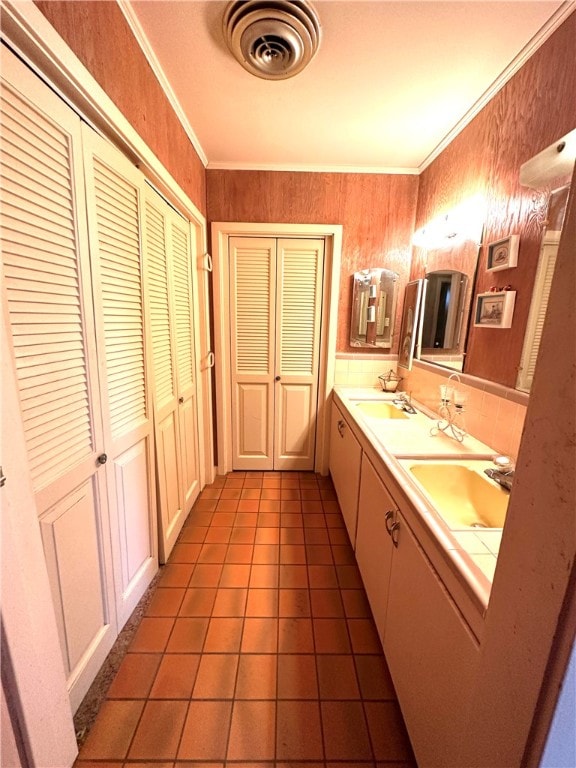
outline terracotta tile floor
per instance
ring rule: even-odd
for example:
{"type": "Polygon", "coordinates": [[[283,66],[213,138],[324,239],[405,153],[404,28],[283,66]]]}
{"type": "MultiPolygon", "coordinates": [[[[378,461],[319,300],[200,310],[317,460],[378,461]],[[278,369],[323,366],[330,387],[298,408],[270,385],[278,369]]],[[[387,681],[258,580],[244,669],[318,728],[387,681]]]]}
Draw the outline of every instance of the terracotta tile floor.
{"type": "Polygon", "coordinates": [[[305,762],[308,768],[342,766],[414,767],[414,759],[356,564],[330,480],[311,473],[274,473],[234,472],[206,487],[193,508],[139,626],[77,760],[77,768],[193,768],[217,768],[232,762],[243,768],[305,762]]]}

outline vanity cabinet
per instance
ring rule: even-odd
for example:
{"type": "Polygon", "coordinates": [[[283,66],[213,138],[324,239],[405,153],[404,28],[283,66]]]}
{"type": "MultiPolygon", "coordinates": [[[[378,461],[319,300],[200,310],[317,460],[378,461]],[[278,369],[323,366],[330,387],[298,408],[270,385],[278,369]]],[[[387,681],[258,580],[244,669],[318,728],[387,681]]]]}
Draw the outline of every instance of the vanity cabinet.
{"type": "Polygon", "coordinates": [[[382,643],[384,639],[390,576],[394,547],[390,531],[395,521],[397,506],[369,459],[364,453],[362,457],[356,547],[356,557],[377,629],[382,643]]]}
{"type": "Polygon", "coordinates": [[[404,517],[398,513],[397,546],[394,550],[389,586],[384,643],[385,654],[417,761],[419,766],[457,766],[461,729],[472,696],[475,668],[478,661],[478,647],[465,621],[412,532],[404,517]]]}
{"type": "Polygon", "coordinates": [[[353,547],[355,546],[358,508],[358,498],[362,449],[346,420],[337,406],[332,402],[330,445],[330,472],[349,537],[353,547]]]}

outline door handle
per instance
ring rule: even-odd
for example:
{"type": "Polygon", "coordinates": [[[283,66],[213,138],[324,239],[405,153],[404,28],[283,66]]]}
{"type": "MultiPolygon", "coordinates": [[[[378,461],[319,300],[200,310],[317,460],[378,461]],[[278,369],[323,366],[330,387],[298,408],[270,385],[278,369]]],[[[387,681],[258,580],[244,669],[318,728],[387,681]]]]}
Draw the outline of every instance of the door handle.
{"type": "Polygon", "coordinates": [[[346,426],[346,424],[343,420],[339,420],[337,424],[337,428],[339,433],[341,437],[344,437],[344,430],[346,426]]]}
{"type": "Polygon", "coordinates": [[[215,357],[214,352],[210,351],[207,356],[207,367],[210,368],[214,367],[215,361],[215,357]]]}
{"type": "Polygon", "coordinates": [[[275,381],[277,382],[281,380],[281,375],[280,377],[279,375],[275,377],[275,381]]]}
{"type": "Polygon", "coordinates": [[[100,465],[104,465],[107,461],[108,458],[106,453],[103,453],[97,457],[97,461],[100,465]]]}
{"type": "Polygon", "coordinates": [[[206,270],[211,273],[213,270],[213,263],[212,259],[211,254],[207,252],[205,255],[206,263],[206,270]]]}
{"type": "Polygon", "coordinates": [[[182,396],[181,395],[178,399],[179,404],[183,404],[184,402],[184,397],[182,396]]]}

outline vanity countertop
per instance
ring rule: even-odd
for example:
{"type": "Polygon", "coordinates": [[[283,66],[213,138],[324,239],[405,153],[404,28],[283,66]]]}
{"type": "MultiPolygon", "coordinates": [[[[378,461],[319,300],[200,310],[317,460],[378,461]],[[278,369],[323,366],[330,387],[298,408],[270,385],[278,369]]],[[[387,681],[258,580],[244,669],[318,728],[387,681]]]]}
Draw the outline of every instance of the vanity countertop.
{"type": "MultiPolygon", "coordinates": [[[[392,401],[396,395],[376,389],[337,387],[333,389],[335,401],[345,415],[352,421],[392,476],[401,491],[417,514],[417,522],[439,543],[444,555],[443,562],[435,563],[440,571],[447,563],[448,569],[442,577],[454,577],[464,591],[467,600],[471,605],[476,616],[483,616],[487,607],[503,529],[473,529],[451,530],[436,511],[430,501],[417,486],[406,467],[406,459],[432,459],[436,460],[483,459],[490,461],[498,452],[468,434],[461,443],[444,433],[431,435],[430,431],[438,417],[416,401],[413,404],[417,412],[405,419],[384,419],[367,416],[356,406],[357,402],[368,400],[392,401]]],[[[482,629],[473,616],[467,615],[478,636],[482,629]]],[[[464,615],[471,613],[464,608],[464,615]]]]}

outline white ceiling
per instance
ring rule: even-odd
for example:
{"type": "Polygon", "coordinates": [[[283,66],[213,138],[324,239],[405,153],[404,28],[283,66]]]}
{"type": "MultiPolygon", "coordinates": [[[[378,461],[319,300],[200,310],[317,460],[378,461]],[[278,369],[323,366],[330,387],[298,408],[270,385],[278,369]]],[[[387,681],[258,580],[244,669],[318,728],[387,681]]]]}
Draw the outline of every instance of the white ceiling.
{"type": "Polygon", "coordinates": [[[172,92],[173,102],[198,151],[210,168],[220,168],[418,172],[484,103],[502,81],[515,70],[566,14],[566,4],[555,0],[485,2],[478,0],[439,2],[417,1],[314,0],[323,31],[318,54],[303,72],[288,80],[268,81],[247,73],[229,52],[220,29],[226,2],[213,0],[119,0],[165,87],[172,92]]]}

